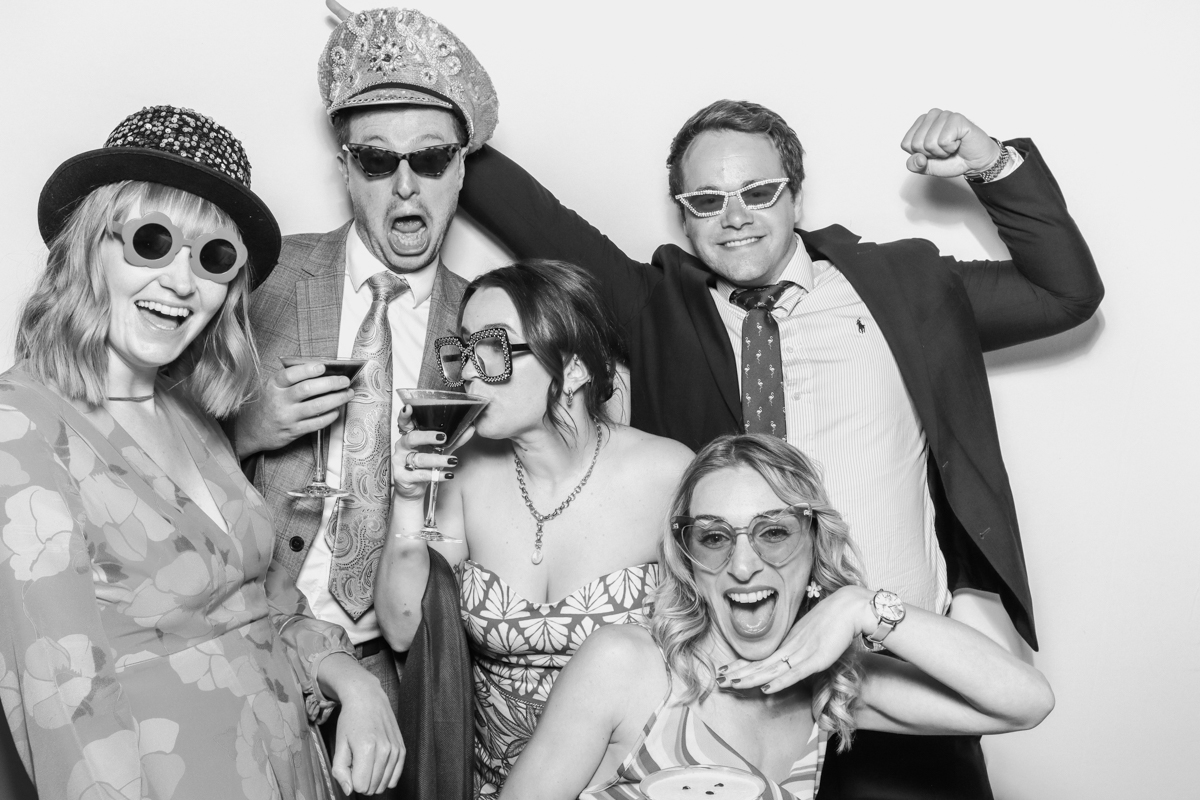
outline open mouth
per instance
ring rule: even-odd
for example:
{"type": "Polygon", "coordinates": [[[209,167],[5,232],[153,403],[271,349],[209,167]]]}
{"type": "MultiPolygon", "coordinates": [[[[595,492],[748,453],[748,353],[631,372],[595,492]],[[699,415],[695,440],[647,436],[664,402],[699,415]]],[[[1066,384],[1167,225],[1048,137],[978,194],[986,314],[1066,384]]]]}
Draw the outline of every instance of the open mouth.
{"type": "Polygon", "coordinates": [[[399,254],[416,254],[424,251],[429,242],[429,229],[424,219],[417,215],[400,216],[394,220],[388,234],[392,249],[399,254]]]}
{"type": "Polygon", "coordinates": [[[732,248],[736,248],[749,245],[759,241],[761,237],[749,237],[721,243],[721,247],[732,248]]]}
{"type": "Polygon", "coordinates": [[[731,621],[738,634],[747,638],[755,638],[764,634],[770,627],[773,620],[778,594],[774,589],[760,589],[753,591],[741,591],[733,590],[726,592],[725,597],[730,607],[731,621]]]}
{"type": "Polygon", "coordinates": [[[138,300],[134,302],[143,318],[153,326],[163,330],[177,330],[193,312],[189,309],[146,300],[138,300]]]}

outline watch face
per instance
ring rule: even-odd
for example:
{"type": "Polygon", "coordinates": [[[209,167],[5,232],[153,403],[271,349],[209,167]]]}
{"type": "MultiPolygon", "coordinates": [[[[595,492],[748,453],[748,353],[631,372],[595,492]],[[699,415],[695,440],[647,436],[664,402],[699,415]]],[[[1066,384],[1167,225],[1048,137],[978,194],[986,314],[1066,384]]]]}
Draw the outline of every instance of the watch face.
{"type": "Polygon", "coordinates": [[[895,623],[901,622],[905,615],[905,607],[900,597],[894,593],[884,590],[879,590],[873,598],[873,608],[881,619],[895,623]]]}

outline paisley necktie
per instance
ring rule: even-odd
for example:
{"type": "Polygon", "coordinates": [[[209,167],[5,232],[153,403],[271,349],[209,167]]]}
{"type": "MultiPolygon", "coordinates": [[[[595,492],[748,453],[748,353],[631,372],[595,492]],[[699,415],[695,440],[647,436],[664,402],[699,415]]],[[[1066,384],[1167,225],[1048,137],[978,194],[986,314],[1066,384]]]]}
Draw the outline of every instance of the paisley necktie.
{"type": "Polygon", "coordinates": [[[357,621],[373,606],[373,587],[384,536],[387,530],[391,495],[391,451],[392,357],[391,332],[387,318],[387,305],[410,287],[402,277],[386,270],[368,279],[372,302],[355,338],[352,358],[367,360],[358,378],[358,389],[345,410],[341,487],[351,494],[343,499],[326,533],[332,556],[329,583],[330,592],[352,620],[357,621]]]}

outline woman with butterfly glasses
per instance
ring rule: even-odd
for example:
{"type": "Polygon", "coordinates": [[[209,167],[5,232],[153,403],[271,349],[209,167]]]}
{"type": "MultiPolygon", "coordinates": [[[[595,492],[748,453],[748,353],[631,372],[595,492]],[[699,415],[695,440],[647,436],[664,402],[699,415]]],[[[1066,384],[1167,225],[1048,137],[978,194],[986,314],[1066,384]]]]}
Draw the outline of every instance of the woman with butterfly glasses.
{"type": "Polygon", "coordinates": [[[685,446],[613,422],[606,407],[616,380],[617,341],[614,326],[597,302],[594,281],[578,268],[561,262],[525,261],[484,274],[468,285],[460,310],[459,335],[435,341],[445,383],[489,401],[475,423],[476,437],[452,456],[427,452],[440,434],[412,429],[409,406],[400,413],[402,435],[393,454],[392,536],[387,538],[375,587],[375,604],[381,629],[394,650],[407,651],[421,621],[421,602],[429,572],[430,546],[454,565],[460,582],[462,610],[473,660],[476,705],[475,780],[477,793],[497,791],[534,727],[554,679],[590,631],[606,624],[641,620],[657,581],[656,533],[666,521],[668,497],[691,454],[685,446]],[[424,490],[434,468],[453,474],[438,493],[438,524],[445,535],[463,542],[430,544],[410,536],[422,528],[424,490]]]}
{"type": "Polygon", "coordinates": [[[929,735],[997,733],[1036,726],[1053,708],[1054,697],[1042,674],[975,630],[944,616],[905,606],[892,592],[866,590],[857,567],[847,525],[830,504],[812,461],[776,437],[756,434],[719,437],[703,449],[687,469],[674,493],[671,523],[658,545],[662,574],[650,627],[615,626],[591,636],[559,679],[538,729],[512,773],[503,795],[531,800],[634,798],[651,783],[682,782],[678,796],[713,794],[717,786],[755,786],[754,796],[811,800],[817,792],[830,733],[841,750],[851,747],[856,728],[929,735]],[[738,688],[751,668],[771,671],[771,684],[738,688]],[[798,644],[784,640],[794,624],[805,632],[798,644]],[[809,676],[797,682],[783,675],[796,671],[809,676]]]}
{"type": "Polygon", "coordinates": [[[39,202],[39,226],[49,249],[48,264],[21,313],[16,366],[0,377],[0,603],[0,691],[17,751],[42,798],[97,796],[263,798],[333,798],[332,776],[347,791],[375,793],[398,781],[404,747],[379,682],[358,665],[341,628],[312,619],[303,597],[283,570],[271,571],[273,525],[263,499],[247,482],[217,420],[233,414],[249,397],[258,370],[247,318],[250,291],[266,277],[280,253],[280,231],[268,207],[250,190],[249,163],[241,144],[226,128],[191,110],[158,105],[129,116],[101,148],[67,159],[48,180],[39,202]],[[341,702],[337,747],[330,767],[315,727],[341,702]]]}

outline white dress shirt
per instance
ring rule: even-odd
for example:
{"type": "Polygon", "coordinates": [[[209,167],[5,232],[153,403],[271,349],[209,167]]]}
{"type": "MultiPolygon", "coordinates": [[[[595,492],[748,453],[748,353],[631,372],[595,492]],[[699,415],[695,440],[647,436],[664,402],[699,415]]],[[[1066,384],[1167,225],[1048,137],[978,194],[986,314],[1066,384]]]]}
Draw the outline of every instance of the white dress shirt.
{"type": "MultiPolygon", "coordinates": [[[[945,563],[934,531],[934,513],[926,472],[926,438],[891,351],[861,298],[837,268],[827,261],[812,262],[797,235],[797,250],[779,279],[795,284],[785,291],[772,313],[780,326],[788,441],[819,463],[831,503],[844,517],[859,551],[868,586],[896,591],[906,602],[943,614],[949,606],[945,563]]],[[[728,300],[736,287],[721,279],[712,292],[733,347],[738,370],[741,375],[741,330],[746,311],[728,300]]]]}
{"type": "MultiPolygon", "coordinates": [[[[416,272],[404,274],[410,290],[396,297],[388,306],[387,316],[392,338],[392,368],[393,386],[397,388],[417,387],[426,338],[430,303],[437,263],[416,272]]],[[[374,609],[370,610],[356,622],[352,621],[329,592],[328,583],[332,556],[325,534],[335,500],[325,500],[320,526],[297,580],[298,587],[305,595],[316,618],[342,625],[355,645],[378,637],[380,633],[374,609]]],[[[372,302],[368,278],[388,268],[370,252],[359,236],[356,226],[352,226],[347,236],[346,265],[340,319],[337,355],[341,358],[351,358],[357,332],[372,302]]],[[[334,487],[340,486],[344,414],[329,429],[327,483],[334,487]]],[[[393,397],[390,427],[394,443],[398,435],[396,420],[401,404],[393,397]]]]}

